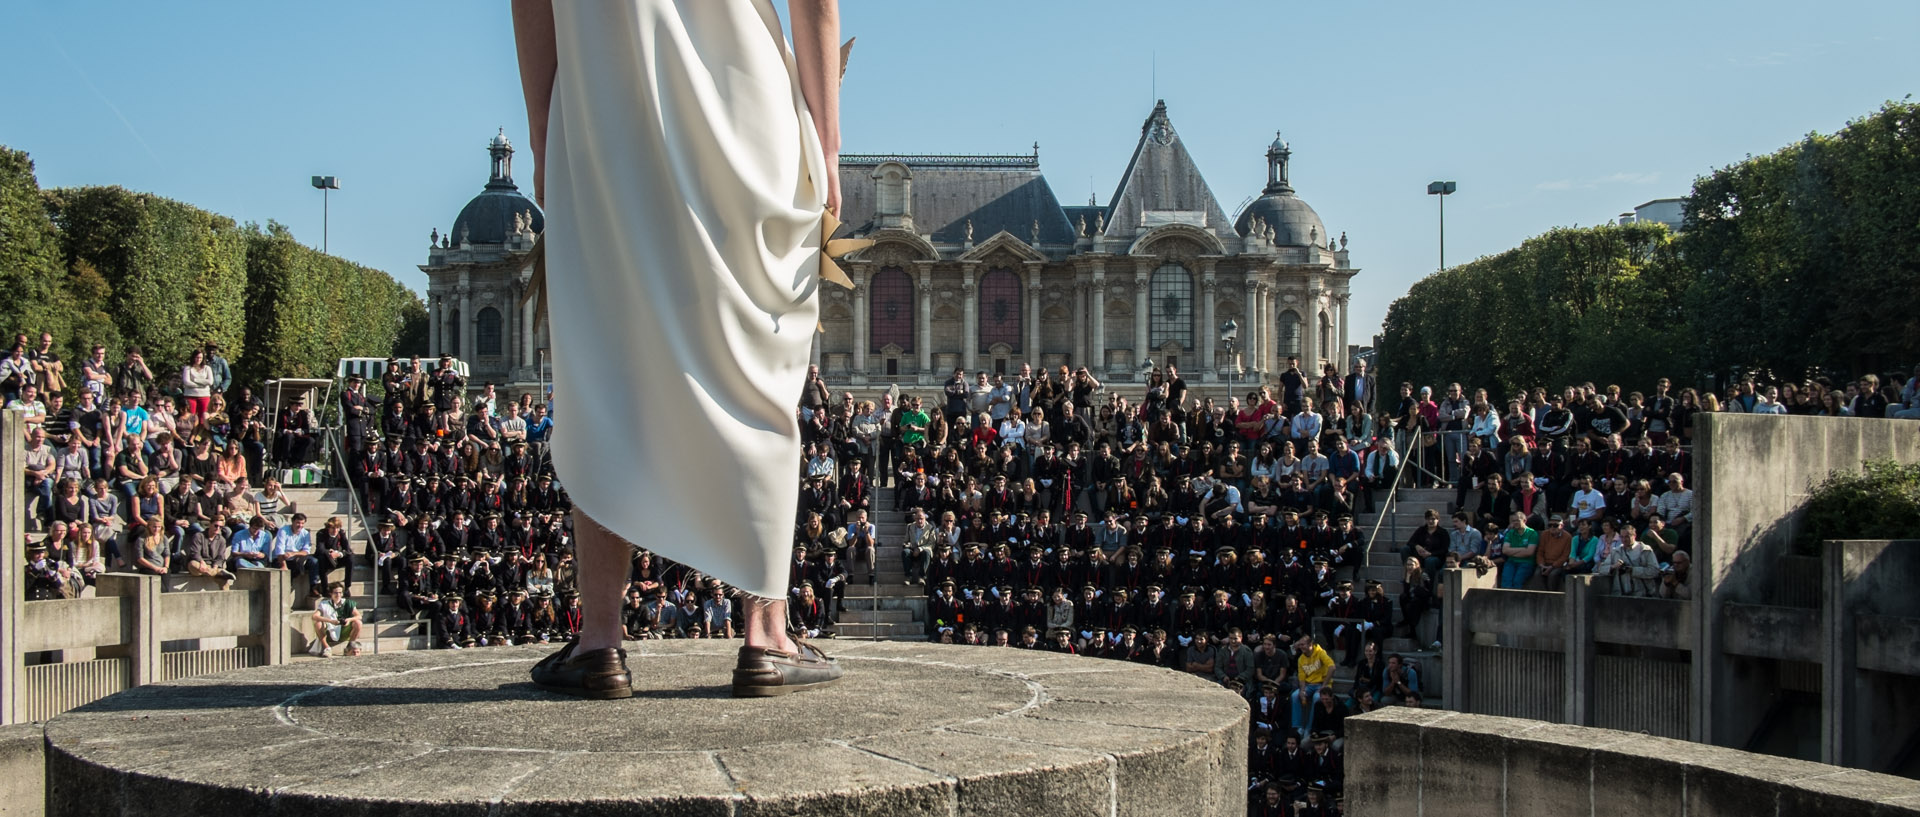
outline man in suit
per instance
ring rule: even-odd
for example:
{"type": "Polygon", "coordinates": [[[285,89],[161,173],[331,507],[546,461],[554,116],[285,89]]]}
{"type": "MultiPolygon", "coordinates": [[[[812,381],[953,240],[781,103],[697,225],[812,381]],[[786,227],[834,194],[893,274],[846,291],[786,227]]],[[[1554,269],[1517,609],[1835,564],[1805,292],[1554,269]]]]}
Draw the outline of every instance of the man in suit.
{"type": "Polygon", "coordinates": [[[342,414],[346,428],[346,441],[350,451],[357,456],[365,454],[368,428],[368,423],[373,417],[372,407],[364,391],[364,378],[357,373],[349,377],[346,390],[342,392],[340,399],[342,414]]]}
{"type": "Polygon", "coordinates": [[[1351,375],[1345,380],[1343,388],[1343,398],[1346,403],[1347,414],[1351,416],[1360,411],[1372,416],[1376,404],[1377,384],[1375,376],[1370,372],[1366,360],[1355,360],[1351,375]]]}

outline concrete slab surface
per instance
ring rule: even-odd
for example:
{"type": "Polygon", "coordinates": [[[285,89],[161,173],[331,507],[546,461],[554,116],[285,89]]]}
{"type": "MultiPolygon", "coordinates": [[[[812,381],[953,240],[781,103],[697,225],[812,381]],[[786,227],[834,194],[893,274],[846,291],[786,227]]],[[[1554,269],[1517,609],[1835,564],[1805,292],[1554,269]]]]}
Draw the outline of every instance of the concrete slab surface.
{"type": "Polygon", "coordinates": [[[635,697],[619,701],[583,701],[537,689],[526,670],[552,647],[415,652],[267,667],[136,688],[63,715],[48,724],[49,813],[66,817],[149,814],[378,815],[946,815],[1240,814],[1245,805],[1216,781],[1243,779],[1248,708],[1237,696],[1185,674],[1116,661],[1071,672],[1055,654],[892,642],[826,643],[824,648],[848,666],[847,680],[827,688],[773,699],[733,699],[727,686],[739,641],[629,643],[635,697]]]}

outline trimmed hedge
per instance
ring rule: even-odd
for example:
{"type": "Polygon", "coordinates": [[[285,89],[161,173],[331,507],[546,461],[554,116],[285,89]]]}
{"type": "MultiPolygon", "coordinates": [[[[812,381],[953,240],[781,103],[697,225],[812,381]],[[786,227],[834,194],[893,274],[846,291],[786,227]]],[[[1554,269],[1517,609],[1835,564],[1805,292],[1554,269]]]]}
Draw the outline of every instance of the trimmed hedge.
{"type": "MultiPolygon", "coordinates": [[[[61,231],[67,258],[96,267],[108,287],[106,308],[125,343],[141,345],[148,359],[171,368],[185,361],[191,349],[208,341],[218,342],[230,361],[245,350],[244,328],[246,233],[234,220],[172,200],[115,186],[58,189],[47,193],[48,212],[61,231]]],[[[120,349],[112,349],[109,358],[117,362],[120,349]]]]}
{"type": "Polygon", "coordinates": [[[236,362],[236,378],[257,382],[268,377],[330,377],[338,358],[360,356],[384,356],[394,351],[410,310],[425,313],[419,298],[384,272],[321,253],[296,241],[284,227],[271,221],[265,231],[255,230],[248,234],[246,260],[249,282],[246,297],[248,352],[236,362]]]}
{"type": "Polygon", "coordinates": [[[164,382],[193,348],[209,340],[219,343],[242,384],[283,376],[330,377],[338,357],[383,356],[425,346],[425,311],[421,299],[384,272],[327,255],[297,242],[283,226],[270,222],[264,230],[176,201],[110,186],[40,190],[28,154],[0,146],[0,282],[9,296],[0,300],[0,332],[53,332],[67,361],[69,383],[77,383],[77,364],[95,342],[109,347],[109,360],[118,363],[128,344],[140,345],[164,382]]]}

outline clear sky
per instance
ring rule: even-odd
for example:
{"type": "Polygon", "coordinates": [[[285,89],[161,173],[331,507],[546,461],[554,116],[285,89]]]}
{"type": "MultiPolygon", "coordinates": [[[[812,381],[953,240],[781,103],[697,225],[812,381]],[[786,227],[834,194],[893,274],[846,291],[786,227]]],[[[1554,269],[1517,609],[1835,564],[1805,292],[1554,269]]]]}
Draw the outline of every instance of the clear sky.
{"type": "MultiPolygon", "coordinates": [[[[1812,5],[1764,0],[1641,3],[1225,2],[843,0],[844,33],[860,37],[845,86],[844,147],[849,152],[1023,153],[1039,141],[1043,169],[1062,202],[1111,196],[1156,94],[1230,214],[1264,183],[1264,147],[1279,129],[1294,146],[1293,183],[1335,235],[1347,232],[1356,267],[1353,342],[1364,343],[1394,298],[1437,265],[1436,200],[1423,192],[1430,179],[1457,180],[1447,211],[1447,258],[1455,263],[1505,249],[1552,226],[1597,223],[1650,199],[1686,194],[1694,176],[1818,131],[1826,132],[1920,87],[1920,4],[1909,0],[1812,5]]],[[[280,220],[317,247],[323,211],[311,174],[338,175],[330,231],[332,252],[388,271],[419,290],[430,229],[444,230],[486,179],[485,143],[500,126],[520,146],[526,135],[506,3],[445,0],[328,3],[122,2],[11,3],[0,37],[0,143],[32,152],[42,185],[118,184],[175,198],[245,221],[280,220]]],[[[515,177],[530,191],[531,169],[523,151],[515,177]]]]}

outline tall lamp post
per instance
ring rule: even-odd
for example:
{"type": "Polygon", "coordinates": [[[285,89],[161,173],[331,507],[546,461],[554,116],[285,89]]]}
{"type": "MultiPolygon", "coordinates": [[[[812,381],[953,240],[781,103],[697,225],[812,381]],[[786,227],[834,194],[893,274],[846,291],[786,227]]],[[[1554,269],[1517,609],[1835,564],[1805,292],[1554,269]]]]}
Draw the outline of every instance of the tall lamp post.
{"type": "Polygon", "coordinates": [[[1456,183],[1452,181],[1435,181],[1428,183],[1427,194],[1440,196],[1439,223],[1440,269],[1445,270],[1444,255],[1444,205],[1445,197],[1452,194],[1456,191],[1456,183]]]}
{"type": "Polygon", "coordinates": [[[337,177],[333,176],[316,176],[311,176],[311,183],[314,188],[322,190],[323,194],[323,253],[328,253],[329,207],[329,191],[340,187],[337,177]]]}
{"type": "Polygon", "coordinates": [[[1229,390],[1228,399],[1234,398],[1234,377],[1239,367],[1236,351],[1237,344],[1238,326],[1236,322],[1230,318],[1219,325],[1220,339],[1227,352],[1228,362],[1226,374],[1229,390]]]}

